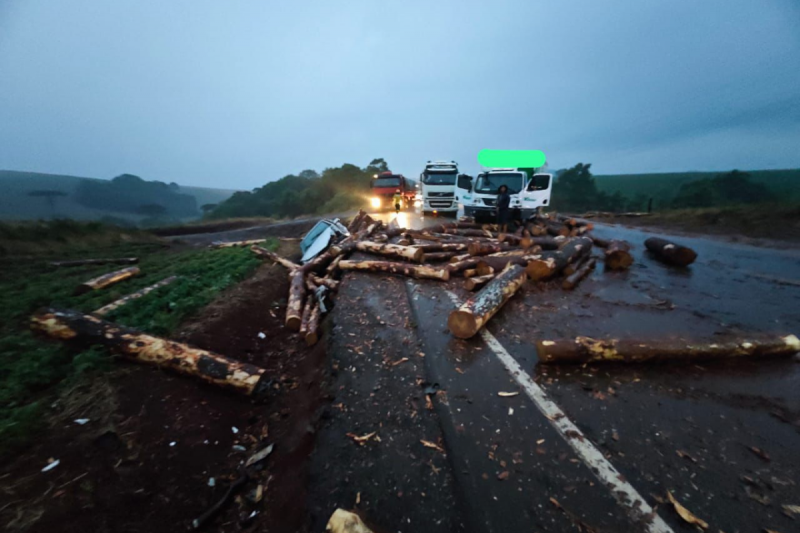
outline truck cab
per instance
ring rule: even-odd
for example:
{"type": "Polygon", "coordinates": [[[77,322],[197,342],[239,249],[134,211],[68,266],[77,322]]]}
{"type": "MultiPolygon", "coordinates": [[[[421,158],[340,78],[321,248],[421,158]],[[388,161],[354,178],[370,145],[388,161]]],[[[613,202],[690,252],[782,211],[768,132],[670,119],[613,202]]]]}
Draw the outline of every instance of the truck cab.
{"type": "Polygon", "coordinates": [[[389,171],[374,175],[370,184],[371,192],[370,204],[372,208],[377,210],[386,209],[394,209],[393,198],[398,188],[403,196],[403,207],[413,205],[416,195],[416,185],[414,181],[406,178],[401,174],[396,174],[389,171]]]}
{"type": "Polygon", "coordinates": [[[545,173],[537,173],[532,169],[498,168],[481,173],[474,179],[469,176],[460,175],[457,184],[459,202],[463,205],[464,215],[479,218],[495,218],[497,213],[496,206],[498,190],[501,185],[506,185],[511,198],[510,207],[512,211],[512,218],[519,220],[524,220],[532,216],[541,208],[549,205],[552,186],[552,175],[545,173]]]}
{"type": "Polygon", "coordinates": [[[421,196],[421,208],[423,215],[431,213],[457,213],[458,207],[456,196],[456,185],[458,173],[458,164],[454,161],[428,161],[420,176],[421,196]]]}

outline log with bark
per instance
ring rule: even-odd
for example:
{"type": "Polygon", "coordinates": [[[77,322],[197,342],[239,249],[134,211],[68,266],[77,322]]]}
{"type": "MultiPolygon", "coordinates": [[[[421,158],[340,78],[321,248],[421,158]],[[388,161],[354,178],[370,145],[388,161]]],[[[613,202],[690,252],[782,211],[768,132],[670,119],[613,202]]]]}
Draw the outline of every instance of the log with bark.
{"type": "Polygon", "coordinates": [[[689,265],[695,261],[697,254],[695,251],[689,248],[658,237],[650,237],[645,242],[645,247],[649,250],[660,260],[672,265],[684,267],[689,265]]]}
{"type": "Polygon", "coordinates": [[[94,290],[99,290],[132,277],[140,273],[140,269],[137,267],[130,267],[123,269],[100,276],[87,281],[78,286],[74,292],[76,296],[94,290]]]}
{"type": "Polygon", "coordinates": [[[630,246],[626,241],[615,240],[608,243],[604,250],[604,260],[606,268],[613,270],[627,270],[633,263],[633,258],[630,252],[630,246]]]}
{"type": "Polygon", "coordinates": [[[339,286],[339,281],[327,276],[324,277],[320,277],[315,274],[309,274],[309,278],[315,285],[320,286],[324,286],[333,291],[338,290],[339,286]]]}
{"type": "Polygon", "coordinates": [[[535,260],[538,256],[537,252],[524,255],[491,255],[480,257],[476,267],[479,275],[485,275],[491,272],[500,272],[506,268],[509,264],[518,265],[525,267],[531,260],[535,260]]]}
{"type": "Polygon", "coordinates": [[[92,312],[92,315],[103,316],[123,306],[131,301],[142,297],[157,289],[165,286],[171,283],[177,279],[177,276],[170,276],[160,281],[133,293],[132,293],[110,303],[92,312]]]}
{"type": "Polygon", "coordinates": [[[257,239],[238,241],[216,241],[212,243],[209,247],[215,249],[234,247],[250,246],[260,244],[267,241],[267,239],[257,239]]]}
{"type": "Polygon", "coordinates": [[[790,356],[800,352],[800,341],[795,335],[759,335],[707,340],[693,340],[678,338],[656,339],[595,339],[587,337],[578,337],[574,339],[544,340],[536,342],[539,359],[542,363],[571,363],[616,362],[634,363],[652,361],[690,361],[719,358],[749,358],[758,359],[771,357],[790,356]]]}
{"type": "Polygon", "coordinates": [[[422,250],[425,254],[437,252],[461,252],[466,251],[468,247],[468,243],[442,243],[418,244],[413,246],[422,250]]]}
{"type": "Polygon", "coordinates": [[[476,268],[480,261],[480,258],[470,256],[460,261],[454,262],[449,263],[445,268],[452,274],[457,274],[465,270],[469,269],[476,268]]]}
{"type": "Polygon", "coordinates": [[[289,273],[290,285],[286,311],[285,324],[288,329],[295,331],[299,331],[302,320],[303,308],[304,302],[307,292],[305,273],[301,267],[293,270],[289,273]]]}
{"type": "Polygon", "coordinates": [[[589,250],[591,249],[592,243],[590,239],[585,237],[581,237],[567,241],[560,250],[555,251],[543,252],[529,261],[526,270],[531,280],[536,281],[547,280],[560,272],[569,264],[578,259],[589,250]]]}
{"type": "Polygon", "coordinates": [[[381,244],[369,241],[360,241],[356,243],[356,249],[360,251],[377,255],[382,255],[398,259],[420,263],[424,261],[425,255],[422,249],[415,247],[401,246],[393,244],[381,244]]]}
{"type": "Polygon", "coordinates": [[[582,264],[576,271],[564,279],[562,283],[562,288],[566,290],[572,290],[595,268],[596,261],[594,258],[590,258],[582,264]]]}
{"type": "Polygon", "coordinates": [[[445,281],[449,280],[450,274],[449,268],[438,268],[422,265],[415,265],[397,262],[379,261],[341,260],[339,264],[340,270],[357,270],[375,272],[382,272],[407,276],[419,279],[433,279],[445,281]]]}
{"type": "Polygon", "coordinates": [[[60,267],[69,267],[89,265],[94,265],[115,264],[126,265],[137,264],[139,260],[137,257],[127,257],[123,258],[110,258],[90,259],[63,261],[57,261],[49,263],[51,266],[60,267]]]}
{"type": "Polygon", "coordinates": [[[481,287],[494,278],[494,274],[487,274],[485,275],[472,277],[465,280],[464,286],[466,290],[472,291],[476,290],[481,287]]]}
{"type": "Polygon", "coordinates": [[[316,300],[312,295],[306,299],[304,306],[301,320],[301,324],[299,330],[300,335],[304,337],[308,329],[309,318],[310,318],[312,309],[315,304],[317,304],[316,300]]]}
{"type": "Polygon", "coordinates": [[[312,346],[318,342],[319,338],[319,327],[321,319],[321,311],[319,303],[315,302],[311,309],[306,330],[304,336],[305,341],[308,346],[312,346]]]}
{"type": "Polygon", "coordinates": [[[457,252],[436,252],[432,253],[425,253],[424,258],[426,262],[443,262],[448,261],[456,256],[457,252]]]}
{"type": "Polygon", "coordinates": [[[509,249],[503,243],[497,242],[475,242],[468,245],[468,253],[473,256],[487,255],[496,253],[509,249]]]}
{"type": "Polygon", "coordinates": [[[349,233],[353,233],[358,230],[364,218],[368,215],[364,210],[360,210],[357,214],[351,221],[347,228],[349,233]]]}
{"type": "Polygon", "coordinates": [[[530,241],[532,245],[537,245],[544,250],[557,250],[567,242],[568,238],[564,236],[558,236],[554,237],[546,236],[542,236],[540,237],[532,237],[530,241]]]}
{"type": "Polygon", "coordinates": [[[106,321],[91,315],[85,315],[77,311],[47,308],[39,311],[31,317],[31,328],[56,339],[76,341],[86,345],[99,344],[108,348],[113,352],[135,361],[164,368],[195,377],[210,383],[227,387],[248,395],[259,394],[266,386],[266,380],[262,383],[264,369],[210,352],[166,339],[156,337],[106,321]]]}
{"type": "Polygon", "coordinates": [[[300,267],[300,265],[289,260],[275,253],[270,251],[265,248],[258,246],[251,246],[251,251],[257,255],[268,259],[283,266],[289,270],[292,271],[300,267]]]}
{"type": "Polygon", "coordinates": [[[489,282],[477,293],[471,297],[462,305],[451,313],[448,319],[448,326],[452,334],[459,338],[468,339],[475,335],[488,321],[516,292],[522,286],[526,279],[526,269],[518,265],[510,265],[506,269],[489,282]]]}

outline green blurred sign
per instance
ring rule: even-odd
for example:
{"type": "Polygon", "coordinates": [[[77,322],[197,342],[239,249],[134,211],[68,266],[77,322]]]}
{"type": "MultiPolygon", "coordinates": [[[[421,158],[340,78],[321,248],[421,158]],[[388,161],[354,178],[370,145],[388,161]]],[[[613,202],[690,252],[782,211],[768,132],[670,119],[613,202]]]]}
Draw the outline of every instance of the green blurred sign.
{"type": "Polygon", "coordinates": [[[545,165],[546,159],[545,154],[539,150],[496,150],[484,149],[479,152],[478,157],[479,164],[485,167],[496,168],[539,168],[545,165]]]}

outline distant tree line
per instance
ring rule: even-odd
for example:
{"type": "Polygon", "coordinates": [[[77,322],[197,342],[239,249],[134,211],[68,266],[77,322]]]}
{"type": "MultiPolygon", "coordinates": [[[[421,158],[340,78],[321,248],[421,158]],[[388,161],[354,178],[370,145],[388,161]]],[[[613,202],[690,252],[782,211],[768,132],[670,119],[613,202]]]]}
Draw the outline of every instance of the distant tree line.
{"type": "Polygon", "coordinates": [[[99,180],[83,180],[75,191],[76,202],[86,207],[111,211],[131,213],[153,217],[186,217],[197,216],[198,208],[195,196],[180,193],[180,186],[174,182],[169,184],[158,181],[147,181],[137,176],[129,174],[123,174],[109,181],[99,180]]]}
{"type": "Polygon", "coordinates": [[[248,192],[238,192],[228,199],[215,206],[203,206],[208,218],[221,218],[263,216],[279,218],[294,217],[302,215],[332,213],[347,210],[365,205],[365,197],[369,192],[369,185],[374,174],[388,170],[388,165],[383,158],[374,159],[364,168],[346,163],[339,167],[328,168],[319,173],[313,170],[305,170],[297,174],[291,174],[248,192]]]}
{"type": "Polygon", "coordinates": [[[652,203],[657,209],[703,208],[762,203],[776,200],[775,195],[764,184],[753,181],[748,173],[735,170],[708,178],[691,181],[680,184],[676,195],[670,200],[649,196],[640,192],[631,197],[618,190],[613,193],[600,191],[590,170],[591,164],[579,163],[573,167],[556,172],[556,180],[553,187],[551,204],[557,210],[574,212],[597,211],[621,212],[626,211],[646,211],[652,203]]]}

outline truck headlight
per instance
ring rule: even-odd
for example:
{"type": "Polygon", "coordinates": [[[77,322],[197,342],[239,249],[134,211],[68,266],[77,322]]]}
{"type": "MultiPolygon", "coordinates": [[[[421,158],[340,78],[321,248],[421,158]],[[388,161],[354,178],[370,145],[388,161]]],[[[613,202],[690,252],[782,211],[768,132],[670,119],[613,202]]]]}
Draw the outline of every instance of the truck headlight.
{"type": "Polygon", "coordinates": [[[372,197],[370,201],[372,208],[373,208],[377,209],[381,207],[381,199],[378,197],[372,197]]]}

